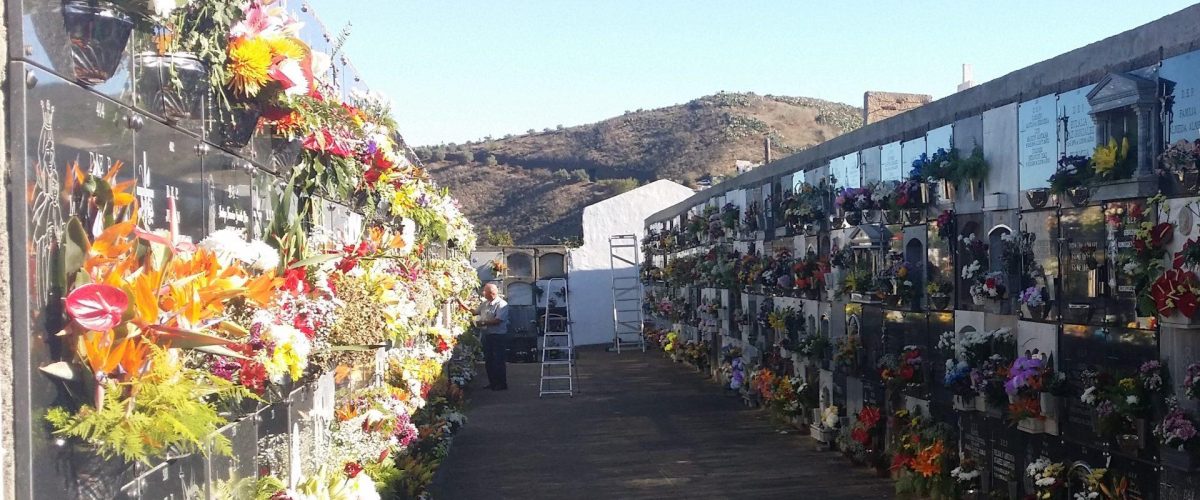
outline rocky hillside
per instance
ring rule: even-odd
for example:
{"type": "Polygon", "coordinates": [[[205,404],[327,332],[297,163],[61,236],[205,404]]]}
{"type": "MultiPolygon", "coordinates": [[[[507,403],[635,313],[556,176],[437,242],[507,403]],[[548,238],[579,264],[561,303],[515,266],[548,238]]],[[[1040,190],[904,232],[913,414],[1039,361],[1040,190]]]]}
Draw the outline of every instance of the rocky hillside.
{"type": "Polygon", "coordinates": [[[629,188],[634,183],[668,178],[694,187],[701,179],[732,174],[736,160],[762,161],[764,137],[772,138],[774,158],[780,158],[861,126],[861,110],[849,105],[808,98],[719,92],[684,104],[651,110],[637,110],[593,124],[532,131],[524,135],[485,139],[469,143],[419,147],[415,149],[440,184],[451,188],[472,220],[479,226],[510,231],[517,243],[548,243],[581,237],[580,218],[583,207],[629,188]]]}

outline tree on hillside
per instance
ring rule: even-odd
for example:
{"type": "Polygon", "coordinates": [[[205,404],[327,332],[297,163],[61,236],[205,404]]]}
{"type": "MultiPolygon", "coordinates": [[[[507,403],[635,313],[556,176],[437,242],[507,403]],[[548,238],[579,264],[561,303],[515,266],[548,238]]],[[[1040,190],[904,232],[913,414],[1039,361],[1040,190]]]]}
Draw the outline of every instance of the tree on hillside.
{"type": "Polygon", "coordinates": [[[558,169],[553,172],[553,176],[556,180],[567,181],[571,180],[572,177],[570,173],[564,169],[558,169]]]}
{"type": "Polygon", "coordinates": [[[560,131],[564,129],[564,127],[562,124],[558,124],[555,129],[560,131]]]}
{"type": "Polygon", "coordinates": [[[446,157],[446,149],[439,147],[433,150],[431,154],[431,159],[435,162],[440,162],[445,161],[446,157]]]}
{"type": "Polygon", "coordinates": [[[494,166],[498,164],[498,161],[495,155],[490,154],[486,156],[485,163],[488,166],[494,166]]]}
{"type": "Polygon", "coordinates": [[[527,135],[532,135],[536,134],[536,130],[532,128],[530,130],[529,128],[526,132],[527,135]]]}
{"type": "Polygon", "coordinates": [[[585,169],[577,169],[570,172],[576,181],[582,183],[590,182],[591,180],[590,176],[585,169]]]}
{"type": "Polygon", "coordinates": [[[618,195],[630,191],[639,187],[639,180],[632,178],[624,178],[622,179],[605,179],[597,181],[597,183],[608,190],[613,195],[618,195]]]}
{"type": "Polygon", "coordinates": [[[514,245],[514,241],[510,232],[506,230],[493,231],[491,227],[483,227],[479,238],[484,241],[486,245],[493,246],[510,246],[514,245]]]}

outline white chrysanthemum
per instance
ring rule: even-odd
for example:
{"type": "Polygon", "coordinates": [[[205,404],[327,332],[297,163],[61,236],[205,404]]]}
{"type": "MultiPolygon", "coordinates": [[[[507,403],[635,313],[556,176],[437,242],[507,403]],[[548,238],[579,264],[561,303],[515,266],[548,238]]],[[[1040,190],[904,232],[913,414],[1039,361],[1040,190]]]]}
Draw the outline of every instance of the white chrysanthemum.
{"type": "Polygon", "coordinates": [[[202,240],[197,246],[202,249],[210,251],[215,254],[219,261],[224,265],[231,265],[233,261],[246,262],[247,243],[242,229],[232,228],[226,228],[214,232],[202,240]]]}
{"type": "Polygon", "coordinates": [[[279,266],[280,260],[278,251],[266,243],[261,240],[255,239],[247,245],[246,255],[249,260],[247,263],[253,269],[261,272],[265,272],[273,270],[279,266]]]}
{"type": "Polygon", "coordinates": [[[1135,395],[1129,395],[1126,399],[1127,404],[1131,405],[1135,405],[1138,404],[1139,400],[1137,396],[1135,395]]]}

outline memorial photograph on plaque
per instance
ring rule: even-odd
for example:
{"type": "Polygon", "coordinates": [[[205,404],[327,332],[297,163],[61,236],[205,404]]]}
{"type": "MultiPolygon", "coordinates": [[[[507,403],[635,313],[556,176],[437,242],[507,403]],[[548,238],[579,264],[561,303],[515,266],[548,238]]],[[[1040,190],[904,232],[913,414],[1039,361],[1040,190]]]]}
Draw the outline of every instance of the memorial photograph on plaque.
{"type": "Polygon", "coordinates": [[[1107,314],[1105,307],[1110,292],[1109,285],[1110,266],[1107,254],[1107,227],[1103,208],[1099,206],[1065,209],[1061,210],[1061,220],[1063,239],[1061,262],[1062,267],[1061,314],[1064,322],[1079,324],[1104,324],[1107,314]]]}
{"type": "Polygon", "coordinates": [[[1057,136],[1056,107],[1057,99],[1055,95],[1049,95],[1021,103],[1018,107],[1018,138],[1020,191],[1041,188],[1050,188],[1049,179],[1057,169],[1057,136]]]}

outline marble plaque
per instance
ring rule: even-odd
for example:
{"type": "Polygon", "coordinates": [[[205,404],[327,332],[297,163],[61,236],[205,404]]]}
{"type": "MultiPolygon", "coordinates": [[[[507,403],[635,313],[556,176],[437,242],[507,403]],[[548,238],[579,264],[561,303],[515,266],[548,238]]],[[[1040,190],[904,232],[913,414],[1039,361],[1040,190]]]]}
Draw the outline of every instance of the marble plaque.
{"type": "Polygon", "coordinates": [[[1050,95],[1021,103],[1018,109],[1018,135],[1020,186],[1021,191],[1036,188],[1044,188],[1049,186],[1049,178],[1056,171],[1057,157],[1056,95],[1050,95]]]}
{"type": "Polygon", "coordinates": [[[1089,113],[1091,108],[1085,96],[1093,89],[1094,85],[1090,85],[1079,89],[1059,94],[1057,99],[1058,141],[1058,155],[1075,156],[1092,156],[1095,148],[1095,125],[1089,113]]]}
{"type": "Polygon", "coordinates": [[[1158,77],[1173,83],[1172,103],[1169,126],[1169,143],[1181,140],[1195,140],[1200,137],[1200,76],[1200,50],[1163,60],[1158,71],[1158,77]]]}
{"type": "Polygon", "coordinates": [[[882,146],[880,153],[880,179],[884,181],[901,181],[906,173],[903,164],[901,142],[894,142],[882,146]]]}
{"type": "Polygon", "coordinates": [[[901,165],[902,179],[909,177],[912,169],[913,162],[919,158],[922,154],[926,154],[926,137],[922,137],[908,141],[902,142],[901,165]]]}

